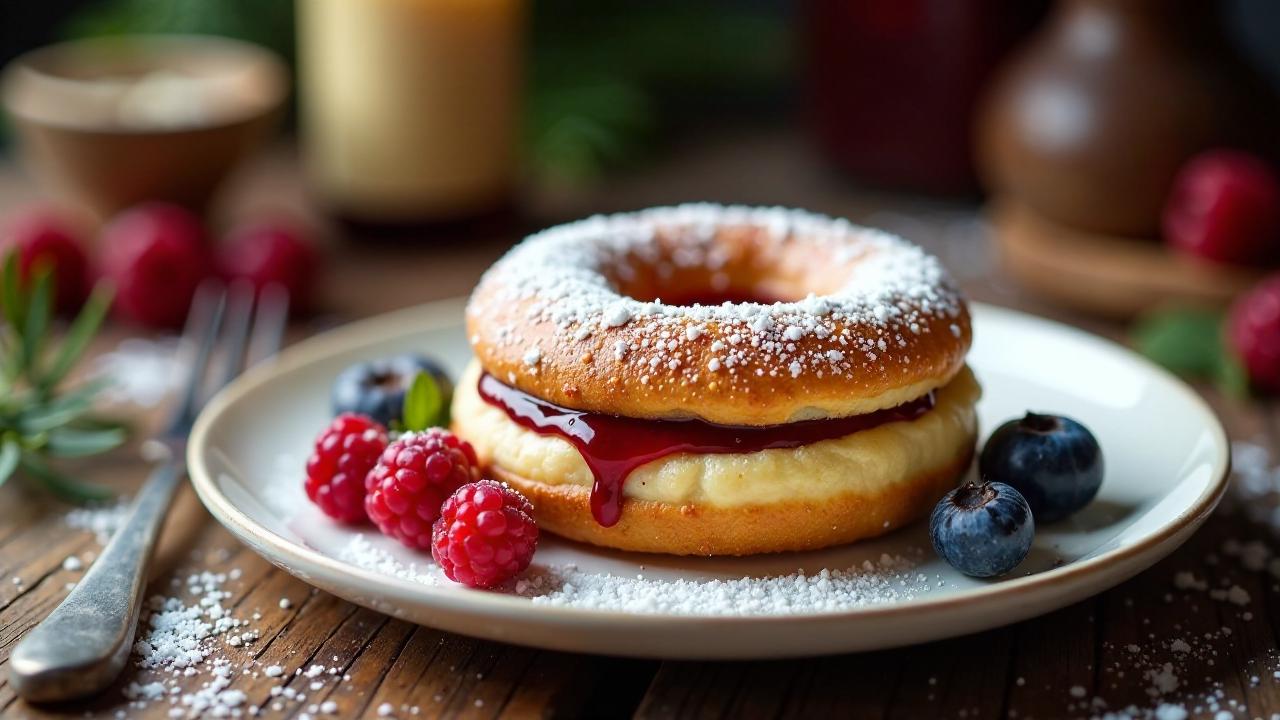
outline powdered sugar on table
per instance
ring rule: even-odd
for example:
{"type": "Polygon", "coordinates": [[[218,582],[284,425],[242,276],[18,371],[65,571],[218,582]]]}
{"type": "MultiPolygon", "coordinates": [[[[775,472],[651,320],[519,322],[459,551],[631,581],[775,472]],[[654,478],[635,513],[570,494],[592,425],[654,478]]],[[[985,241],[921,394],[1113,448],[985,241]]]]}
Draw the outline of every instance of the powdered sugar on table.
{"type": "Polygon", "coordinates": [[[171,337],[152,339],[134,337],[123,340],[115,349],[98,356],[94,360],[93,375],[108,382],[103,397],[105,402],[135,405],[141,407],[155,407],[180,387],[187,374],[187,360],[180,351],[179,339],[171,337]]]}
{"type": "Polygon", "coordinates": [[[100,545],[105,545],[124,522],[127,517],[130,506],[125,499],[112,504],[72,509],[64,516],[64,520],[69,527],[94,532],[95,539],[100,545]]]}

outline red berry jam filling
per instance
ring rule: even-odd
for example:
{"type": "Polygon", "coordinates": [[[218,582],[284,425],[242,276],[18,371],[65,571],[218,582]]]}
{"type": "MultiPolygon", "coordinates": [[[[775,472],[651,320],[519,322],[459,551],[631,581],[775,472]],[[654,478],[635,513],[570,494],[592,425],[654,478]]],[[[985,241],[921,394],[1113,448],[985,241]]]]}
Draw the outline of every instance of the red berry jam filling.
{"type": "Polygon", "coordinates": [[[746,453],[769,449],[787,449],[844,436],[893,422],[914,420],[935,407],[935,396],[933,392],[899,406],[857,416],[814,420],[767,426],[728,426],[697,420],[659,420],[639,419],[564,408],[518,390],[485,373],[479,380],[478,393],[488,403],[504,410],[514,422],[535,432],[560,436],[576,447],[593,474],[594,482],[591,494],[591,507],[594,518],[601,526],[610,527],[617,523],[621,515],[623,482],[633,470],[654,460],[678,453],[746,453]]]}

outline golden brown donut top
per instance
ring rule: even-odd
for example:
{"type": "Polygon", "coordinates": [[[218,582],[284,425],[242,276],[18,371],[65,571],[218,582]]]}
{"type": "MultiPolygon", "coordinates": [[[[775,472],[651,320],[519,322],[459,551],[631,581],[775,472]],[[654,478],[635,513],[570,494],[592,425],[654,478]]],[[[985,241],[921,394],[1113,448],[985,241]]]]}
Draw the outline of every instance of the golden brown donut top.
{"type": "Polygon", "coordinates": [[[962,366],[971,340],[970,318],[963,298],[936,258],[896,236],[799,210],[693,204],[591,218],[547,229],[523,240],[485,273],[467,305],[467,327],[473,349],[484,370],[521,390],[567,407],[637,417],[674,419],[695,417],[723,424],[760,425],[864,413],[901,404],[948,382],[962,366]]]}

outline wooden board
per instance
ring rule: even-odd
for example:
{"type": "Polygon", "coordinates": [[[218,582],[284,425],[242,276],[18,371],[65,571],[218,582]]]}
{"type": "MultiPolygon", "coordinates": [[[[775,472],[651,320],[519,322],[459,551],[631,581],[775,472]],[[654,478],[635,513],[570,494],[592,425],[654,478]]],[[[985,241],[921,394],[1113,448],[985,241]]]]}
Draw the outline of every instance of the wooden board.
{"type": "Polygon", "coordinates": [[[1028,292],[1072,308],[1109,317],[1126,318],[1158,306],[1170,304],[1224,305],[1265,275],[1261,271],[1211,264],[1179,255],[1153,239],[1139,239],[1101,235],[1079,231],[1051,221],[1015,201],[997,198],[990,202],[987,212],[1004,267],[1028,292]]]}

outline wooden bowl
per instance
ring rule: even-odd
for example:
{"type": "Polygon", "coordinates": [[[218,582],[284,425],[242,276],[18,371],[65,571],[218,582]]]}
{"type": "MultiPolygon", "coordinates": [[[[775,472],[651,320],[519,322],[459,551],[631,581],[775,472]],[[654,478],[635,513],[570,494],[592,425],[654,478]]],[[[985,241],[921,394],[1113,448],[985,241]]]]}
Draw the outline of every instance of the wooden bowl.
{"type": "Polygon", "coordinates": [[[227,173],[265,138],[274,125],[288,90],[287,70],[274,54],[256,45],[212,36],[133,36],[67,42],[38,49],[13,60],[0,78],[0,98],[12,120],[22,155],[32,172],[58,194],[104,217],[141,201],[170,201],[201,211],[227,173]]]}
{"type": "Polygon", "coordinates": [[[1207,263],[1175,253],[1156,240],[1090,233],[1054,222],[1015,200],[996,196],[989,204],[987,211],[1004,268],[1031,293],[1068,307],[1113,318],[1128,318],[1158,306],[1174,304],[1222,306],[1258,282],[1268,271],[1207,263]]]}

